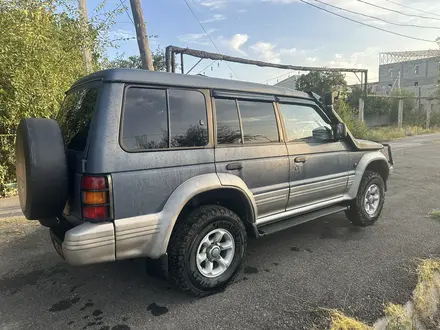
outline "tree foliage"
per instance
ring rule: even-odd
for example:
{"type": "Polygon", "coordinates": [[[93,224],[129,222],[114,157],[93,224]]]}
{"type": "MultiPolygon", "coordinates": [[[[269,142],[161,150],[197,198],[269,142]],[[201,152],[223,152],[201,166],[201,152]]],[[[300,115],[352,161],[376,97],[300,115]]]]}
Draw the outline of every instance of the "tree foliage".
{"type": "Polygon", "coordinates": [[[347,84],[345,80],[345,76],[339,72],[323,72],[311,71],[311,72],[301,75],[296,82],[296,89],[299,90],[308,92],[312,91],[323,97],[326,93],[336,91],[345,91],[347,84]]]}
{"type": "Polygon", "coordinates": [[[13,134],[17,125],[22,118],[29,117],[51,117],[57,112],[64,97],[64,93],[74,81],[85,74],[82,56],[82,47],[89,47],[92,51],[95,69],[97,67],[104,47],[105,33],[105,26],[111,22],[111,14],[104,26],[102,21],[91,21],[86,31],[80,29],[77,11],[70,8],[76,8],[77,3],[66,0],[0,0],[0,136],[2,136],[0,148],[0,195],[3,183],[12,181],[14,177],[14,164],[11,158],[13,147],[6,135],[13,134]]]}
{"type": "MultiPolygon", "coordinates": [[[[112,68],[129,68],[142,69],[142,62],[140,56],[136,55],[128,56],[130,57],[125,58],[123,54],[122,55],[118,55],[115,59],[111,60],[105,60],[102,64],[103,68],[109,69],[112,68]]],[[[166,71],[165,59],[165,55],[164,50],[158,47],[155,51],[152,51],[153,65],[155,71],[166,71]]]]}

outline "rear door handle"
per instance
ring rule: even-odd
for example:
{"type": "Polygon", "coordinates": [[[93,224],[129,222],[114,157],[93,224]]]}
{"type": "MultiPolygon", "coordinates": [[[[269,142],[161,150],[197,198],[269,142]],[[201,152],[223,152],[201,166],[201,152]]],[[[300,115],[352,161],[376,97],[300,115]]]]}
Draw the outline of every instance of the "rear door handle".
{"type": "Polygon", "coordinates": [[[229,170],[238,170],[242,169],[242,163],[238,162],[236,163],[231,163],[226,165],[226,169],[229,170]]]}
{"type": "Polygon", "coordinates": [[[297,156],[299,157],[295,157],[294,160],[295,163],[302,163],[306,162],[306,157],[302,156],[297,156]]]}

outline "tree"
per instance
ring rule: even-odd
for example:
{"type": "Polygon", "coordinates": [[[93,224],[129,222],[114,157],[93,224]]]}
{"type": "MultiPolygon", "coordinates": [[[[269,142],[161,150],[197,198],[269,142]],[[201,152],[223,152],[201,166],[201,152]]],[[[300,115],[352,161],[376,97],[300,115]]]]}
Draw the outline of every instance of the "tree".
{"type": "MultiPolygon", "coordinates": [[[[140,56],[136,55],[130,56],[125,59],[123,55],[119,55],[118,57],[113,60],[108,60],[104,61],[102,65],[104,69],[117,68],[129,68],[142,69],[142,64],[140,56]]],[[[165,66],[165,55],[164,50],[157,47],[156,51],[152,51],[153,62],[154,70],[157,71],[165,71],[166,67],[165,66]]]]}
{"type": "Polygon", "coordinates": [[[312,91],[316,93],[322,97],[328,92],[337,91],[345,91],[347,84],[345,80],[345,76],[339,72],[322,72],[312,71],[307,74],[301,75],[296,82],[296,89],[299,90],[308,92],[312,91]]]}
{"type": "MultiPolygon", "coordinates": [[[[96,69],[105,44],[105,32],[108,24],[112,23],[111,14],[105,23],[98,21],[90,21],[88,31],[81,30],[76,9],[77,3],[73,0],[10,0],[0,2],[0,42],[1,46],[0,55],[0,137],[13,135],[16,127],[21,119],[27,117],[53,117],[57,112],[64,97],[65,91],[69,89],[73,82],[85,74],[81,49],[86,44],[92,51],[96,69]]],[[[14,149],[13,138],[2,139],[0,146],[0,195],[5,182],[12,182],[14,178],[14,149]]]]}

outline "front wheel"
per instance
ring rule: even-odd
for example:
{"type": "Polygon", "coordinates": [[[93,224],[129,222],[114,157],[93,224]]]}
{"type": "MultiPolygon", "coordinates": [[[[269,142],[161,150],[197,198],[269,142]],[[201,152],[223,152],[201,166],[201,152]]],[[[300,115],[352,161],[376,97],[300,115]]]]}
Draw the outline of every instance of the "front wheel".
{"type": "Polygon", "coordinates": [[[374,224],[379,217],[383,207],[385,199],[385,185],[383,179],[377,172],[369,171],[365,171],[364,175],[360,184],[357,196],[349,204],[349,208],[346,212],[347,217],[352,224],[358,226],[368,226],[374,224]]]}
{"type": "Polygon", "coordinates": [[[245,253],[247,242],[246,232],[243,223],[235,213],[224,207],[216,205],[206,205],[198,208],[191,212],[185,219],[181,219],[176,225],[170,240],[169,250],[169,273],[171,278],[180,289],[196,296],[205,296],[220,290],[226,286],[234,277],[242,263],[245,253]]]}

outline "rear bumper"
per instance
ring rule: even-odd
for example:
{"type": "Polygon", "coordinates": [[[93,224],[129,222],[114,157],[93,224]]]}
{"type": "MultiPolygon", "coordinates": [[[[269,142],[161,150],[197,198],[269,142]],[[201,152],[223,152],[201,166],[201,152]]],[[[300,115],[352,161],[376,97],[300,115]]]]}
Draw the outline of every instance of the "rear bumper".
{"type": "Polygon", "coordinates": [[[76,265],[85,265],[113,261],[115,261],[115,233],[113,223],[101,223],[97,224],[89,223],[84,223],[63,233],[50,229],[51,240],[55,248],[62,258],[64,258],[69,264],[76,265]]]}

